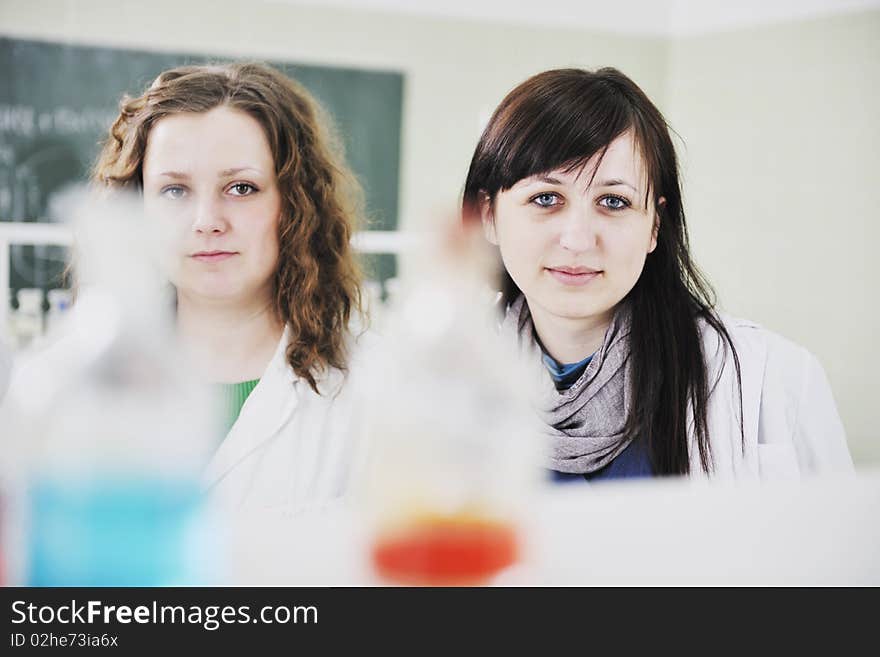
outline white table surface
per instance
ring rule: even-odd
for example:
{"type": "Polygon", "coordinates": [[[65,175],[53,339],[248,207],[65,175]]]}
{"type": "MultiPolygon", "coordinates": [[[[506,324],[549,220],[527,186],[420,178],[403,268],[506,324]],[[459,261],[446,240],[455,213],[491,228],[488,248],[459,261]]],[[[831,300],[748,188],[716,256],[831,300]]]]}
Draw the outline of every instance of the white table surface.
{"type": "MultiPolygon", "coordinates": [[[[496,578],[494,583],[520,586],[621,585],[821,585],[880,585],[880,469],[862,470],[855,478],[828,478],[776,484],[696,484],[681,480],[649,480],[587,485],[549,484],[536,493],[526,524],[527,547],[523,563],[496,578]]],[[[368,531],[357,509],[340,508],[294,520],[269,514],[250,514],[236,519],[231,528],[225,573],[220,582],[241,585],[349,586],[385,584],[373,574],[368,563],[368,531]]]]}

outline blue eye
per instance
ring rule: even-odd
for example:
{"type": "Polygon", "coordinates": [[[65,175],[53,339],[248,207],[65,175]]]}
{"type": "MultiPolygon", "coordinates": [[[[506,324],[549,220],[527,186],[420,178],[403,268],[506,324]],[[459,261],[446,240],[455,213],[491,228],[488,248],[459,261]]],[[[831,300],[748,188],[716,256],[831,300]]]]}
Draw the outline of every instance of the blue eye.
{"type": "Polygon", "coordinates": [[[234,196],[244,196],[252,194],[258,191],[256,187],[249,183],[239,182],[231,185],[227,190],[234,196]]]}
{"type": "Polygon", "coordinates": [[[558,194],[549,192],[537,195],[529,201],[543,208],[548,208],[563,204],[562,203],[562,199],[558,194]]]}
{"type": "Polygon", "coordinates": [[[627,208],[631,205],[629,201],[621,196],[611,195],[606,195],[599,199],[598,204],[610,210],[622,210],[627,208]]]}
{"type": "Polygon", "coordinates": [[[181,199],[186,193],[186,189],[179,185],[170,185],[161,189],[160,194],[163,197],[174,200],[181,199]]]}

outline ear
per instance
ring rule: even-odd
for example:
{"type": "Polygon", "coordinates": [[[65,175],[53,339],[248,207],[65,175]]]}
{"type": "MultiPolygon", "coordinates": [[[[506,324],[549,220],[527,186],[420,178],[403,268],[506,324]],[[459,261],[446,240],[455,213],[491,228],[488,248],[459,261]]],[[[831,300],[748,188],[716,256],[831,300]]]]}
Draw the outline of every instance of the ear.
{"type": "Polygon", "coordinates": [[[480,210],[480,216],[485,238],[493,245],[498,246],[498,243],[491,200],[487,194],[480,192],[480,200],[479,204],[480,210]]]}
{"type": "MultiPolygon", "coordinates": [[[[655,209],[655,214],[648,254],[652,252],[656,249],[658,236],[660,227],[660,212],[655,209]]],[[[658,209],[665,208],[666,202],[665,197],[660,197],[657,203],[658,209]]]]}

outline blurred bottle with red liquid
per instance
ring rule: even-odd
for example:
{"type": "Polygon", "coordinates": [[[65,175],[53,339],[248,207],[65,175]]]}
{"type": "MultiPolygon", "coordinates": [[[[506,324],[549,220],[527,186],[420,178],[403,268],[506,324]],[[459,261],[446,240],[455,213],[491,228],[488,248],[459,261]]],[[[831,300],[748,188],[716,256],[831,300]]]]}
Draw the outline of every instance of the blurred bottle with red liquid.
{"type": "Polygon", "coordinates": [[[395,531],[387,531],[376,538],[372,553],[372,560],[377,571],[383,578],[405,584],[447,586],[469,586],[489,583],[494,575],[517,563],[521,553],[520,540],[515,524],[510,520],[494,520],[452,515],[410,519],[408,525],[395,531]]]}
{"type": "Polygon", "coordinates": [[[472,228],[452,227],[422,242],[425,253],[414,258],[409,277],[403,277],[401,292],[391,307],[383,311],[384,334],[366,369],[361,385],[369,399],[367,509],[371,568],[381,584],[429,586],[473,586],[493,584],[501,573],[528,560],[527,509],[539,482],[537,418],[530,404],[529,381],[534,375],[519,354],[515,340],[499,331],[501,316],[491,284],[492,264],[481,238],[472,228]]]}

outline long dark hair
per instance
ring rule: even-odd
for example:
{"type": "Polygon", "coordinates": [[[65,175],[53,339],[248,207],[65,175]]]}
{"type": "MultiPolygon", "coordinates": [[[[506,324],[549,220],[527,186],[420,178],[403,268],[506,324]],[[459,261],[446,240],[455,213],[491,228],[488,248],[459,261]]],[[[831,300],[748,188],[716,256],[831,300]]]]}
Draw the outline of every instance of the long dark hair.
{"type": "MultiPolygon", "coordinates": [[[[649,183],[645,207],[653,206],[660,221],[656,249],[648,255],[642,273],[627,297],[632,308],[631,354],[633,404],[625,424],[625,436],[646,441],[655,474],[687,474],[690,470],[688,425],[692,422],[703,471],[712,471],[707,419],[708,400],[718,379],[710,384],[699,324],[702,320],[719,334],[721,347],[732,355],[740,394],[740,429],[742,434],[741,373],[739,359],[730,336],[716,312],[714,291],[691,259],[676,156],[668,125],[660,112],[635,83],[615,68],[604,68],[594,72],[576,69],[551,70],[531,77],[508,94],[495,111],[481,137],[470,164],[463,195],[464,221],[478,221],[484,203],[493,204],[497,193],[510,188],[521,179],[563,167],[578,168],[598,153],[600,158],[617,137],[631,130],[643,158],[649,183]]],[[[505,270],[500,284],[505,307],[522,293],[505,270]]]]}

